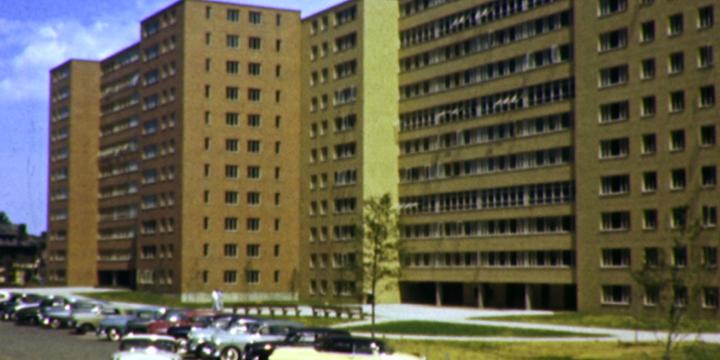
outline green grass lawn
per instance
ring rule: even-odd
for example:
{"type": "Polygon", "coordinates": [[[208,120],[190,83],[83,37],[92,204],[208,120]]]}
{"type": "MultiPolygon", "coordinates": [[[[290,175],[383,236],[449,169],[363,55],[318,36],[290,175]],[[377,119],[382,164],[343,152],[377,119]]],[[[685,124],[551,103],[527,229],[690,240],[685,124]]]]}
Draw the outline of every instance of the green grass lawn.
{"type": "MultiPolygon", "coordinates": [[[[546,342],[532,343],[496,343],[462,342],[410,341],[398,341],[388,340],[396,351],[424,355],[429,360],[575,360],[605,359],[616,360],[629,360],[660,359],[663,351],[663,344],[651,343],[629,344],[625,343],[609,342],[550,343],[546,342]]],[[[674,360],[711,360],[720,359],[720,345],[710,344],[681,344],[672,354],[674,360]]]]}
{"type": "MultiPolygon", "coordinates": [[[[641,330],[658,330],[667,328],[666,322],[661,319],[653,318],[640,319],[631,315],[601,314],[587,314],[572,312],[561,312],[550,315],[530,315],[498,317],[477,317],[472,319],[494,321],[494,320],[545,324],[579,326],[641,330]]],[[[720,324],[717,320],[705,319],[686,319],[682,325],[683,331],[694,332],[720,332],[720,324]]]]}
{"type": "MultiPolygon", "coordinates": [[[[595,336],[590,335],[566,332],[561,332],[545,330],[521,329],[515,329],[511,328],[449,323],[424,321],[398,321],[376,324],[375,329],[376,333],[395,334],[424,335],[453,336],[479,336],[502,337],[564,337],[595,336]]],[[[370,332],[371,328],[369,325],[346,328],[349,330],[359,332],[370,332]]]]}

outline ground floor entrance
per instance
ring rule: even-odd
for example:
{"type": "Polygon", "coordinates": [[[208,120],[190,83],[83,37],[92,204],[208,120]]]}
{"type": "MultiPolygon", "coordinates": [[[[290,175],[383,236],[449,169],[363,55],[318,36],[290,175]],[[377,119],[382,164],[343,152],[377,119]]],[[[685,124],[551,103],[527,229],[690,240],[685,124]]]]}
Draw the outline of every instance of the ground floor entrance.
{"type": "Polygon", "coordinates": [[[577,291],[575,285],[553,284],[499,283],[430,282],[400,282],[401,302],[412,304],[425,304],[443,306],[466,306],[484,308],[509,309],[558,310],[577,310],[577,291]]]}

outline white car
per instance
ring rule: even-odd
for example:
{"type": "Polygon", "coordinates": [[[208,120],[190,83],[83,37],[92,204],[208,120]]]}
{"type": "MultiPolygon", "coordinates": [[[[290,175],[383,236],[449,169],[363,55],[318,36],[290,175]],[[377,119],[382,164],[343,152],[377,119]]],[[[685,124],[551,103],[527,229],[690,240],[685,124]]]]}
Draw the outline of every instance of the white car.
{"type": "Polygon", "coordinates": [[[178,348],[176,340],[172,337],[159,335],[145,335],[129,335],[123,338],[119,346],[119,350],[112,355],[112,360],[182,360],[182,356],[178,352],[178,348]]]}
{"type": "Polygon", "coordinates": [[[381,340],[373,339],[349,337],[331,337],[318,342],[315,347],[277,347],[268,360],[376,360],[424,360],[426,358],[414,355],[395,352],[381,340]]]}

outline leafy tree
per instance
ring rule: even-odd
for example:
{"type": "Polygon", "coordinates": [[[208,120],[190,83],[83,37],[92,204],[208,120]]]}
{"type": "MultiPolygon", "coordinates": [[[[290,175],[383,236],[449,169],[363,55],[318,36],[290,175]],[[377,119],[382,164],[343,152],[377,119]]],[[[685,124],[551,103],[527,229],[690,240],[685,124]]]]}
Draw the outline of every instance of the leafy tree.
{"type": "Polygon", "coordinates": [[[8,216],[4,211],[0,211],[0,224],[4,224],[7,225],[11,224],[11,222],[8,216]]]}
{"type": "MultiPolygon", "coordinates": [[[[398,211],[393,207],[391,195],[387,193],[379,197],[370,197],[364,201],[362,233],[364,236],[362,261],[365,284],[369,293],[369,298],[371,306],[371,337],[375,336],[376,302],[379,284],[398,277],[399,271],[398,228],[398,211]]],[[[387,282],[386,287],[392,286],[387,282]]]]}

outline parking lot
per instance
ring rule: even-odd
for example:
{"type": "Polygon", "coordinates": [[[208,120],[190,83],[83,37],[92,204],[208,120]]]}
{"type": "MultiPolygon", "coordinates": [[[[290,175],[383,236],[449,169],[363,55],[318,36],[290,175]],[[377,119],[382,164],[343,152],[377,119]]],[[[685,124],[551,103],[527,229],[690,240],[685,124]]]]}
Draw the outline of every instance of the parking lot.
{"type": "Polygon", "coordinates": [[[34,326],[17,326],[12,322],[0,321],[0,360],[34,360],[41,359],[64,360],[73,360],[84,359],[89,360],[102,359],[110,359],[112,354],[117,348],[117,344],[102,340],[98,340],[94,334],[79,336],[74,334],[69,330],[52,330],[34,326]]]}

